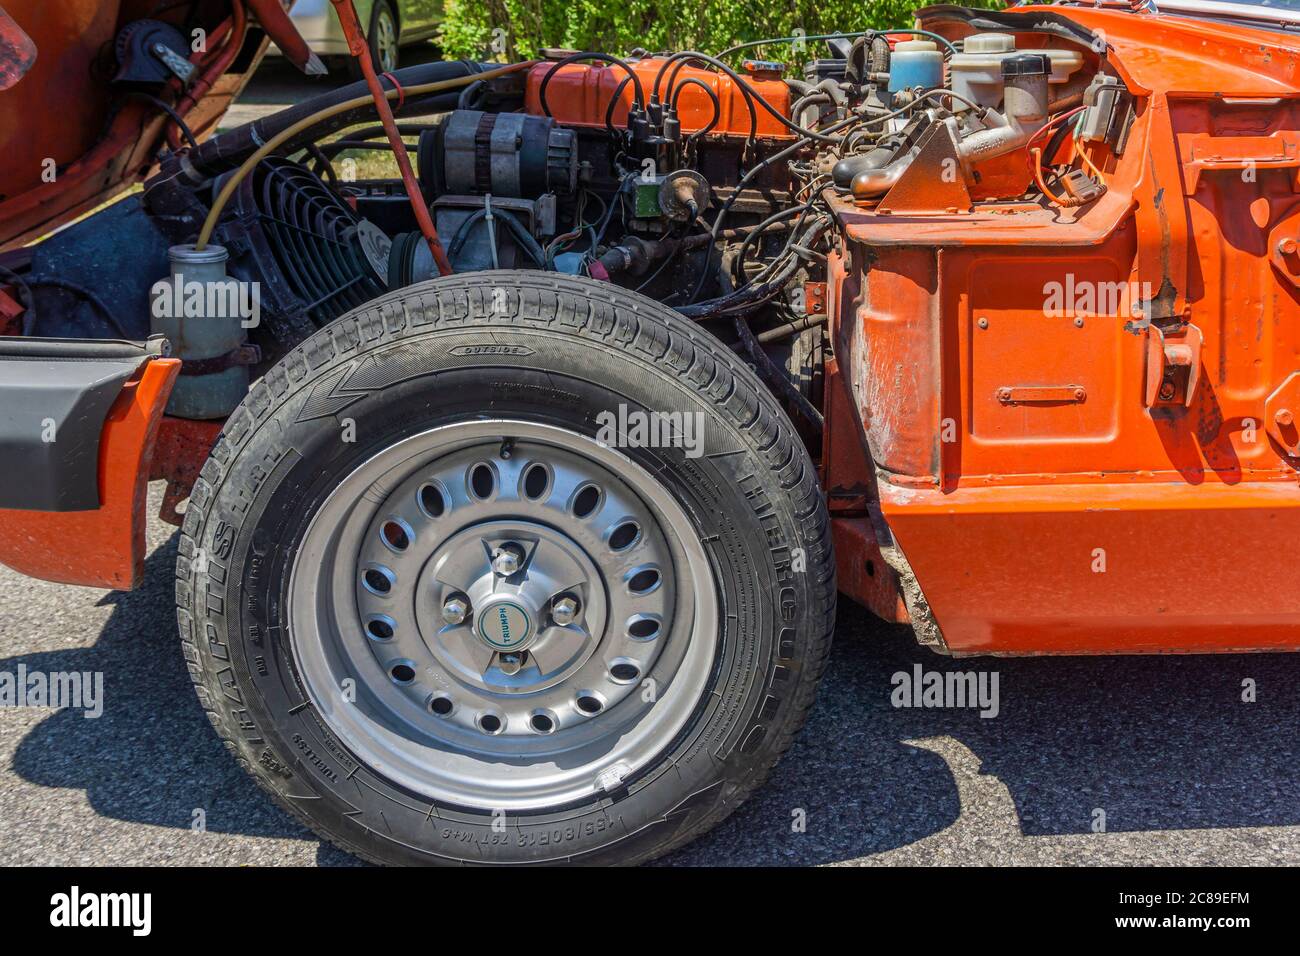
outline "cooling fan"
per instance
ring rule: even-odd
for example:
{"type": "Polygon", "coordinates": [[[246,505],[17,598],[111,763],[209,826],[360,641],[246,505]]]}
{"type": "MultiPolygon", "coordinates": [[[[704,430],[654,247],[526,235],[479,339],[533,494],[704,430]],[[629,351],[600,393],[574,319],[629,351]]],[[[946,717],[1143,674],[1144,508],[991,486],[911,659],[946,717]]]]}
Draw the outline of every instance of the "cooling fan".
{"type": "Polygon", "coordinates": [[[260,283],[259,298],[262,320],[279,343],[288,348],[346,312],[383,294],[388,289],[387,270],[390,241],[376,226],[359,217],[344,200],[304,166],[283,158],[271,157],[263,161],[240,185],[229,217],[222,229],[238,259],[231,269],[239,278],[260,283]]]}

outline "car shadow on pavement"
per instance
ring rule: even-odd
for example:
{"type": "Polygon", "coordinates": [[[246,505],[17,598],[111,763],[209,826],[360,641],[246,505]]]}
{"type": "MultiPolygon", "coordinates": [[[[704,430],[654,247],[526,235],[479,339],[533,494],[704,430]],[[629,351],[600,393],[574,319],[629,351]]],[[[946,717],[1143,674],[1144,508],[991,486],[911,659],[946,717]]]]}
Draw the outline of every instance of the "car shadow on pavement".
{"type": "MultiPolygon", "coordinates": [[[[86,719],[80,710],[67,709],[56,713],[29,732],[16,751],[12,766],[24,779],[42,786],[83,789],[96,813],[120,820],[189,831],[200,808],[208,831],[271,838],[318,839],[276,806],[224,749],[199,704],[180,653],[175,620],[174,581],[177,535],[148,556],[143,586],[131,592],[111,592],[102,599],[114,608],[94,646],[14,657],[0,661],[0,671],[14,671],[19,663],[45,671],[103,672],[105,709],[98,719],[86,719]]],[[[321,842],[317,861],[324,865],[358,863],[352,856],[321,842]]]]}
{"type": "Polygon", "coordinates": [[[909,626],[887,625],[842,598],[832,660],[806,727],[764,787],[719,828],[671,857],[675,864],[804,864],[846,861],[904,846],[956,823],[963,809],[952,771],[931,741],[949,737],[978,761],[978,775],[996,777],[1010,792],[1002,819],[976,824],[1020,836],[1090,834],[1102,809],[1107,833],[1300,825],[1300,654],[1264,654],[950,659],[916,645],[909,626]],[[893,707],[894,674],[911,673],[918,663],[925,671],[998,673],[999,715],[983,719],[975,709],[893,707]],[[1253,680],[1257,702],[1243,702],[1243,680],[1253,680]]]}
{"type": "MultiPolygon", "coordinates": [[[[1009,790],[1012,805],[999,823],[1026,835],[1089,833],[1099,807],[1111,832],[1300,824],[1300,693],[1300,655],[1267,655],[949,660],[916,646],[909,628],[885,625],[844,600],[830,666],[807,725],[765,786],[717,829],[662,862],[681,865],[773,865],[841,862],[905,846],[953,826],[964,811],[953,769],[931,742],[936,738],[955,739],[1009,790]],[[892,675],[918,664],[928,670],[998,672],[999,716],[983,720],[976,710],[894,708],[892,675]],[[1242,681],[1255,680],[1259,702],[1242,703],[1242,681]]],[[[142,588],[105,597],[115,608],[93,647],[4,658],[0,670],[102,671],[107,704],[102,717],[90,721],[73,709],[56,713],[30,730],[15,753],[14,770],[25,779],[41,786],[83,789],[94,811],[115,819],[187,831],[200,807],[210,831],[262,837],[316,839],[273,804],[225,751],[199,707],[177,648],[172,586],[176,536],[149,556],[142,588]]],[[[322,866],[355,864],[355,858],[322,843],[317,857],[322,866]]]]}

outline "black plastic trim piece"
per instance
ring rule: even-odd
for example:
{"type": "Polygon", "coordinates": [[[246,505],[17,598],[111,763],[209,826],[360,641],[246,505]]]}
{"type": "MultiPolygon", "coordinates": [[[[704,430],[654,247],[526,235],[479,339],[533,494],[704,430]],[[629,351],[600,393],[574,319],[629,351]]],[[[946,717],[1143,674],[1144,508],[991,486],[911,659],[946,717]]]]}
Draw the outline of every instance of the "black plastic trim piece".
{"type": "Polygon", "coordinates": [[[113,340],[88,340],[0,337],[0,480],[0,508],[60,512],[91,510],[99,508],[98,469],[100,438],[107,414],[126,381],[146,362],[166,352],[166,342],[160,338],[141,343],[113,340]]]}

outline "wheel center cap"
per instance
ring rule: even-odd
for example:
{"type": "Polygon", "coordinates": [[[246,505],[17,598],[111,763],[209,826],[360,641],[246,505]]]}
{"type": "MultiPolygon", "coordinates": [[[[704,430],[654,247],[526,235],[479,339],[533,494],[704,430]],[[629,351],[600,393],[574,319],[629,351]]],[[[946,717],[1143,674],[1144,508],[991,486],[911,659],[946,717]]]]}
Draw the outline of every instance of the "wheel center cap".
{"type": "Polygon", "coordinates": [[[475,633],[486,645],[499,652],[512,652],[524,649],[536,634],[536,628],[532,616],[523,605],[512,599],[500,598],[489,602],[478,611],[475,620],[475,633]]]}

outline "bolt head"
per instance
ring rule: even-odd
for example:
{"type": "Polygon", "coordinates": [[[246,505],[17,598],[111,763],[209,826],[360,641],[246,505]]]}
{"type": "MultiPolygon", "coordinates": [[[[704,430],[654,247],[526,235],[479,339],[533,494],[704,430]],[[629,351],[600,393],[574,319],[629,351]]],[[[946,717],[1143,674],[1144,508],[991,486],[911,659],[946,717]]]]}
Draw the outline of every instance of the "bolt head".
{"type": "Polygon", "coordinates": [[[522,564],[522,552],[515,546],[502,546],[496,550],[493,555],[491,564],[495,573],[503,577],[509,577],[518,571],[522,564]]]}
{"type": "Polygon", "coordinates": [[[446,623],[455,625],[463,623],[468,615],[469,609],[468,601],[459,597],[452,597],[445,602],[442,609],[442,616],[446,623]]]}
{"type": "Polygon", "coordinates": [[[1294,423],[1294,415],[1292,411],[1286,408],[1280,408],[1275,414],[1275,420],[1278,425],[1284,427],[1288,427],[1294,423]]]}
{"type": "Polygon", "coordinates": [[[572,623],[577,618],[579,606],[575,598],[566,595],[555,600],[552,605],[551,612],[552,618],[557,625],[566,626],[572,623]]]}
{"type": "Polygon", "coordinates": [[[1291,255],[1296,253],[1298,246],[1296,238],[1287,238],[1280,239],[1277,245],[1277,249],[1280,255],[1291,255]]]}

